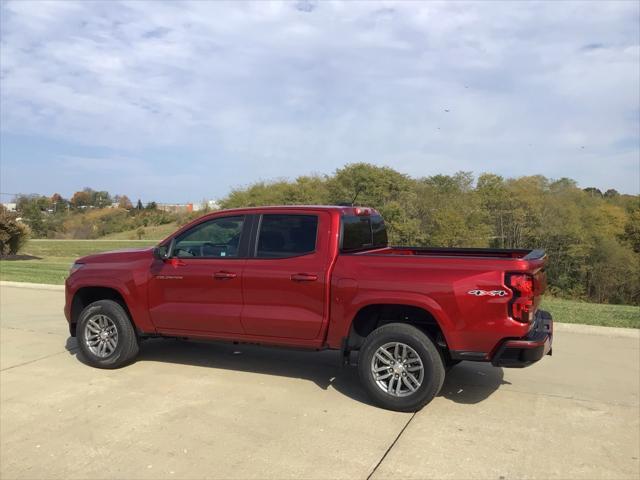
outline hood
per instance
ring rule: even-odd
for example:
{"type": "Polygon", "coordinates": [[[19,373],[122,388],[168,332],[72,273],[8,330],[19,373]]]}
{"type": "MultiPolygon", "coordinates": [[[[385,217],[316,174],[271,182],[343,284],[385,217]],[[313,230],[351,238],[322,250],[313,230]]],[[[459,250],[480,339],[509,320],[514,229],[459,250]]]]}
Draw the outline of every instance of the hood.
{"type": "Polygon", "coordinates": [[[142,248],[130,248],[104,252],[88,255],[77,259],[75,263],[97,263],[120,262],[126,262],[138,260],[149,257],[152,257],[153,247],[144,247],[142,248]]]}

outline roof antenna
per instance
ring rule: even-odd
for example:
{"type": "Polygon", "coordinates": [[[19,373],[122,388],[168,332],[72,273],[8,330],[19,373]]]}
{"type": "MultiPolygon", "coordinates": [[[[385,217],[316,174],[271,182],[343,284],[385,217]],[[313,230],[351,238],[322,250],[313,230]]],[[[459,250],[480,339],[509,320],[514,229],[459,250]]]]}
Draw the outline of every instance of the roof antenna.
{"type": "Polygon", "coordinates": [[[359,193],[363,190],[359,188],[356,192],[354,197],[351,202],[351,206],[354,206],[355,204],[355,202],[359,194],[359,193]]]}

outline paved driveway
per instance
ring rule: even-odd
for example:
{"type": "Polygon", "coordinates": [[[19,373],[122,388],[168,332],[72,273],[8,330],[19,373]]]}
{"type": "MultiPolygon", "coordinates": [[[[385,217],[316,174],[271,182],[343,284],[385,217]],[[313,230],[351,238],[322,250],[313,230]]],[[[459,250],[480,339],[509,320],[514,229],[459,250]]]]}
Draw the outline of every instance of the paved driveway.
{"type": "Polygon", "coordinates": [[[146,342],[137,364],[115,371],[96,370],[83,364],[76,354],[75,340],[69,338],[62,312],[63,292],[1,286],[0,293],[1,478],[461,478],[511,479],[516,478],[638,478],[640,453],[639,396],[640,361],[638,333],[601,329],[558,329],[553,356],[526,370],[501,370],[481,364],[460,364],[450,372],[440,396],[416,415],[385,411],[368,405],[353,369],[340,369],[338,356],[332,352],[310,353],[254,347],[157,340],[146,342]]]}

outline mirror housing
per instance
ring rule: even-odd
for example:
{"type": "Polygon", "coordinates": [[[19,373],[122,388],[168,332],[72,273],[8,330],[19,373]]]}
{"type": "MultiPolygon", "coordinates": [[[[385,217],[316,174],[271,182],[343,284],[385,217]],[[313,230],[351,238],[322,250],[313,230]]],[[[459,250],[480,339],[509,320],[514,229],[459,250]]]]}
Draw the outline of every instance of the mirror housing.
{"type": "Polygon", "coordinates": [[[168,250],[167,246],[162,246],[161,245],[154,247],[153,252],[154,259],[155,258],[161,260],[166,260],[168,257],[168,250]]]}

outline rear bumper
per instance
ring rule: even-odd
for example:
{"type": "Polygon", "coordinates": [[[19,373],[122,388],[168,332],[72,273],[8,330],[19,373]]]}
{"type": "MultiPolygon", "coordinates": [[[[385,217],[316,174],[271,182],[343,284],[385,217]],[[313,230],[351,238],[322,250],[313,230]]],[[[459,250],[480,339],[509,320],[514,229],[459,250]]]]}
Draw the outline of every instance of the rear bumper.
{"type": "Polygon", "coordinates": [[[503,341],[496,351],[491,360],[493,366],[512,368],[520,368],[529,366],[538,361],[546,355],[551,355],[552,351],[553,327],[553,319],[549,312],[538,310],[535,316],[533,327],[525,337],[517,339],[508,339],[503,341]]]}

